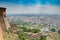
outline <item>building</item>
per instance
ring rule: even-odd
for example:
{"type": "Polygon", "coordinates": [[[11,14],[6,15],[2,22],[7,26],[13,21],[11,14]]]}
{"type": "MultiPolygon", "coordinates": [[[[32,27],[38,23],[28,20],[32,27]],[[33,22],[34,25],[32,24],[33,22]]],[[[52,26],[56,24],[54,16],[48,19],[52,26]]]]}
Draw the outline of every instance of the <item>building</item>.
{"type": "Polygon", "coordinates": [[[2,31],[4,31],[8,30],[10,26],[7,20],[6,15],[6,8],[2,7],[0,7],[0,40],[3,40],[2,31]]]}

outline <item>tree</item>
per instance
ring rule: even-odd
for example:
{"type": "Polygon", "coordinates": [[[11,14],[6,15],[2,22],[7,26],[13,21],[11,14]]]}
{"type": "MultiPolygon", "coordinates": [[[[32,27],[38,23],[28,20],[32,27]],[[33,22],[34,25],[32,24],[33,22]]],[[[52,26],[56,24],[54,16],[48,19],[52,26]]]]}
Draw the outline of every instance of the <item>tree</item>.
{"type": "Polygon", "coordinates": [[[31,32],[33,30],[30,29],[26,29],[27,32],[31,32]]]}
{"type": "Polygon", "coordinates": [[[60,33],[60,30],[58,30],[58,33],[60,33]]]}
{"type": "Polygon", "coordinates": [[[46,40],[46,37],[48,37],[44,35],[42,36],[41,36],[40,40],[46,40]]]}
{"type": "Polygon", "coordinates": [[[37,33],[41,31],[37,29],[32,29],[32,30],[33,33],[37,33]]]}
{"type": "Polygon", "coordinates": [[[51,31],[54,32],[56,31],[55,28],[52,28],[51,31]]]}
{"type": "Polygon", "coordinates": [[[23,34],[25,33],[19,32],[17,33],[20,40],[26,40],[26,35],[23,34]]]}

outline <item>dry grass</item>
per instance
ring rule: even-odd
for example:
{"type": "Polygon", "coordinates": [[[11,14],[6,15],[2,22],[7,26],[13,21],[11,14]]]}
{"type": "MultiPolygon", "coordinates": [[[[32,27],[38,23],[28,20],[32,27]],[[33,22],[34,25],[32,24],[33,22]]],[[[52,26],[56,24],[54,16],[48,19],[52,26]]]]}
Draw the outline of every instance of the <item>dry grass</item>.
{"type": "Polygon", "coordinates": [[[47,40],[60,40],[60,34],[58,33],[48,33],[47,40]]]}

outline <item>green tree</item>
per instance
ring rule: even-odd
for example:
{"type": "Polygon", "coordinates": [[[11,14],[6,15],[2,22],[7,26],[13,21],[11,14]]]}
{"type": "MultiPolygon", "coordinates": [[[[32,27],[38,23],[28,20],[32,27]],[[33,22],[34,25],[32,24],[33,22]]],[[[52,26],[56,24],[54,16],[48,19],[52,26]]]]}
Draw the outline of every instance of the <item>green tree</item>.
{"type": "Polygon", "coordinates": [[[20,40],[26,40],[26,34],[25,36],[23,32],[19,32],[17,33],[20,40]]]}
{"type": "Polygon", "coordinates": [[[51,31],[54,32],[56,31],[55,28],[52,28],[51,31]]]}
{"type": "Polygon", "coordinates": [[[31,32],[33,30],[30,29],[26,29],[27,32],[31,32]]]}
{"type": "Polygon", "coordinates": [[[58,33],[60,33],[60,30],[58,30],[58,33]]]}
{"type": "Polygon", "coordinates": [[[32,29],[32,30],[33,33],[37,33],[41,30],[36,29],[32,29]]]}

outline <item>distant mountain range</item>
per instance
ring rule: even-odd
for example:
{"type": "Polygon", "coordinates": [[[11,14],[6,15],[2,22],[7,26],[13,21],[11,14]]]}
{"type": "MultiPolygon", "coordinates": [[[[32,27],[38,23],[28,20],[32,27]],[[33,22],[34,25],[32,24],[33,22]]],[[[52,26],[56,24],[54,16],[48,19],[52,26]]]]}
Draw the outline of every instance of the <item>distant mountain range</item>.
{"type": "Polygon", "coordinates": [[[7,16],[25,16],[29,17],[34,16],[60,16],[60,14],[7,14],[7,16]]]}

